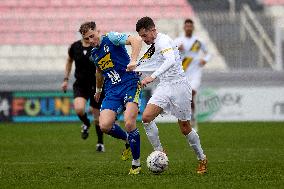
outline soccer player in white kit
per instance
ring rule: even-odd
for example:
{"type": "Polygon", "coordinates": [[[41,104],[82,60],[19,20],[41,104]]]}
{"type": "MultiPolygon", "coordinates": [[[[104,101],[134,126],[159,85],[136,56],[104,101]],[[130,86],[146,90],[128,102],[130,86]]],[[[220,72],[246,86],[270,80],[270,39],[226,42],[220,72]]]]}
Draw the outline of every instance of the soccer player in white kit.
{"type": "MultiPolygon", "coordinates": [[[[142,115],[142,119],[147,136],[154,149],[157,150],[164,151],[159,138],[157,124],[153,121],[160,113],[167,112],[177,117],[181,132],[185,136],[187,141],[194,151],[199,161],[197,169],[197,173],[200,174],[206,173],[207,169],[207,159],[201,146],[199,137],[195,130],[191,128],[190,122],[191,116],[191,107],[187,105],[190,104],[192,95],[191,93],[191,89],[181,65],[181,61],[178,49],[173,40],[169,36],[157,32],[153,20],[149,17],[144,17],[139,19],[136,25],[136,30],[141,38],[146,44],[151,46],[139,62],[140,66],[135,70],[139,71],[139,67],[150,67],[155,68],[154,73],[150,76],[145,77],[141,82],[142,86],[145,86],[158,78],[160,81],[148,103],[142,115]]],[[[144,69],[140,69],[141,72],[144,69]]]]}
{"type": "Polygon", "coordinates": [[[186,76],[189,80],[190,85],[192,89],[192,101],[191,105],[192,111],[192,125],[197,131],[197,126],[195,118],[195,97],[200,86],[202,74],[202,67],[210,60],[211,56],[208,52],[208,51],[204,43],[199,40],[194,34],[193,36],[194,26],[194,22],[190,19],[186,19],[184,23],[184,28],[185,36],[182,36],[176,39],[175,38],[175,43],[178,47],[182,60],[182,65],[185,72],[186,76]],[[203,56],[201,56],[201,52],[203,52],[203,56]]]}

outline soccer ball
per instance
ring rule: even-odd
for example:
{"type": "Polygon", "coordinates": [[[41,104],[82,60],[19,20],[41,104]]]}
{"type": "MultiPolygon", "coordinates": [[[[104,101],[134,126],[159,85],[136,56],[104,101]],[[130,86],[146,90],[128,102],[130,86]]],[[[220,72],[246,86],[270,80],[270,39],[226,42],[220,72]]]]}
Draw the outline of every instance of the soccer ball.
{"type": "Polygon", "coordinates": [[[153,151],[147,158],[147,166],[150,171],[157,174],[162,172],[166,170],[168,167],[168,163],[169,161],[167,156],[164,152],[158,151],[153,151]]]}

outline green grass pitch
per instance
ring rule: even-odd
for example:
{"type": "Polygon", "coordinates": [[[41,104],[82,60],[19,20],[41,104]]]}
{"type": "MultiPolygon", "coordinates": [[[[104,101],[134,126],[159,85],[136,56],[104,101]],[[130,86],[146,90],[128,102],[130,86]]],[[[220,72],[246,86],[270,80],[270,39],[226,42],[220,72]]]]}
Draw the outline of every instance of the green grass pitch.
{"type": "Polygon", "coordinates": [[[209,171],[206,175],[200,176],[195,173],[197,162],[193,152],[181,134],[176,124],[158,124],[161,140],[169,158],[169,170],[159,175],[153,175],[147,169],[145,163],[147,155],[152,151],[144,130],[140,124],[141,146],[142,174],[135,176],[128,176],[131,161],[120,161],[121,150],[125,147],[123,142],[112,138],[108,136],[104,136],[106,149],[106,153],[96,153],[95,148],[96,143],[95,128],[91,129],[89,138],[84,142],[80,137],[80,123],[50,123],[24,124],[0,123],[0,188],[90,188],[211,188],[284,188],[284,122],[254,122],[242,123],[203,123],[199,125],[199,133],[203,147],[208,157],[209,163],[209,171]]]}

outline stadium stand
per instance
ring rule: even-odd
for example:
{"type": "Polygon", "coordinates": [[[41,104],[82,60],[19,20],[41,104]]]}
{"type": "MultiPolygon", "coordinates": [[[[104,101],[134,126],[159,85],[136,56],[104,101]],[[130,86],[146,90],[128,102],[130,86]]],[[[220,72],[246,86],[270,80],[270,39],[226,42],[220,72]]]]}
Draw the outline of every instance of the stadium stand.
{"type": "Polygon", "coordinates": [[[125,0],[111,1],[99,0],[94,2],[89,0],[80,1],[80,0],[75,1],[71,0],[66,1],[60,0],[27,0],[23,1],[13,0],[3,0],[0,4],[1,16],[0,18],[2,23],[0,27],[0,33],[3,39],[0,44],[13,44],[17,45],[21,44],[30,45],[38,45],[53,44],[57,45],[62,44],[69,44],[76,36],[76,30],[81,23],[87,20],[95,19],[101,28],[103,33],[111,30],[115,30],[119,32],[126,31],[135,31],[135,25],[137,18],[147,15],[156,19],[161,18],[185,18],[192,15],[191,7],[183,0],[172,1],[168,0],[156,1],[143,1],[135,0],[130,2],[125,0]]]}
{"type": "MultiPolygon", "coordinates": [[[[259,53],[259,50],[253,40],[248,36],[243,42],[241,39],[241,30],[242,26],[241,17],[242,6],[245,4],[249,5],[250,9],[253,10],[257,20],[261,25],[265,31],[268,35],[271,41],[274,41],[274,36],[273,21],[271,16],[265,14],[263,5],[256,0],[242,0],[236,1],[235,7],[235,11],[234,16],[230,14],[229,0],[226,1],[210,0],[211,1],[203,0],[200,1],[192,0],[190,2],[195,12],[198,16],[203,26],[205,27],[218,49],[224,57],[229,68],[232,69],[258,69],[260,61],[264,61],[259,53]],[[205,3],[208,3],[205,7],[205,3]]],[[[264,69],[269,68],[268,64],[264,62],[264,69]]]]}
{"type": "MultiPolygon", "coordinates": [[[[0,2],[0,21],[1,19],[0,32],[1,38],[0,47],[1,72],[6,74],[16,72],[25,73],[27,74],[37,72],[44,73],[47,71],[52,72],[56,71],[61,72],[64,70],[64,66],[68,45],[80,36],[77,31],[82,22],[94,19],[99,27],[102,34],[112,30],[120,32],[134,32],[137,19],[146,15],[152,17],[157,21],[160,31],[167,33],[173,37],[177,37],[182,31],[183,19],[194,16],[192,8],[186,0],[178,0],[174,1],[168,0],[155,1],[151,0],[146,0],[142,1],[136,0],[131,1],[123,0],[98,0],[96,1],[88,0],[27,0],[23,1],[19,0],[4,0],[0,2]]],[[[222,64],[222,60],[217,60],[215,64],[209,65],[215,68],[220,67],[218,63],[222,64]]],[[[214,50],[215,46],[211,43],[210,47],[214,50]]],[[[210,42],[210,38],[205,36],[206,40],[210,42]]]]}
{"type": "Polygon", "coordinates": [[[280,5],[284,5],[284,0],[265,0],[261,1],[264,2],[262,3],[268,6],[272,6],[277,5],[275,6],[280,5]]]}
{"type": "MultiPolygon", "coordinates": [[[[227,64],[230,70],[247,69],[256,69],[259,58],[257,49],[252,40],[248,38],[244,41],[240,42],[240,20],[238,19],[241,12],[241,8],[244,3],[248,3],[269,36],[273,42],[274,36],[271,18],[265,14],[265,7],[269,5],[280,5],[282,1],[263,0],[263,1],[251,0],[253,1],[245,0],[236,1],[236,11],[234,20],[230,15],[230,7],[229,0],[222,1],[218,0],[163,0],[159,1],[149,0],[95,0],[0,0],[0,34],[1,38],[0,45],[0,73],[4,80],[1,80],[1,86],[7,87],[16,86],[21,89],[26,89],[23,83],[33,83],[34,90],[40,87],[43,89],[51,89],[60,85],[64,68],[68,45],[79,37],[77,30],[82,22],[95,19],[102,32],[103,33],[113,30],[130,33],[135,31],[135,24],[138,18],[146,15],[153,17],[158,25],[158,29],[162,32],[168,33],[172,38],[182,34],[182,25],[185,18],[191,17],[195,20],[196,28],[198,32],[208,45],[209,49],[213,54],[212,62],[205,67],[210,72],[213,70],[227,70],[227,64]],[[16,84],[19,80],[19,75],[24,76],[21,84],[16,84]],[[48,82],[48,85],[41,86],[44,81],[48,82]],[[10,81],[11,85],[4,85],[10,81]],[[50,74],[46,77],[42,77],[48,73],[50,74]]],[[[205,75],[205,80],[213,81],[209,74],[205,75]]]]}
{"type": "MultiPolygon", "coordinates": [[[[99,0],[95,1],[89,0],[2,0],[0,3],[0,34],[1,38],[0,45],[0,72],[6,74],[18,72],[27,74],[37,72],[56,71],[61,72],[64,70],[64,66],[68,45],[79,38],[78,29],[81,23],[87,21],[94,19],[103,34],[111,30],[121,32],[126,32],[135,31],[135,25],[138,18],[147,15],[152,17],[157,20],[162,19],[174,20],[187,18],[192,16],[193,12],[191,7],[186,0],[179,0],[175,1],[167,0],[156,1],[148,0],[141,1],[137,0],[130,1],[124,0],[99,0]]],[[[171,27],[163,27],[172,30],[176,29],[174,25],[171,27]]]]}

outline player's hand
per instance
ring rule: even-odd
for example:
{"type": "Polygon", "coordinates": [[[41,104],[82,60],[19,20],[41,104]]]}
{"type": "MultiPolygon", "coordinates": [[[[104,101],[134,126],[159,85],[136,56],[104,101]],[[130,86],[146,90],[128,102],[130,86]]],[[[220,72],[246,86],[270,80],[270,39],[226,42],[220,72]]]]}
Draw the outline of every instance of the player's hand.
{"type": "Polygon", "coordinates": [[[126,72],[127,71],[134,71],[136,69],[137,65],[136,61],[131,61],[127,66],[126,72]]]}
{"type": "Polygon", "coordinates": [[[178,48],[179,51],[184,51],[184,46],[181,44],[178,48]]]}
{"type": "Polygon", "coordinates": [[[61,86],[62,89],[64,93],[67,91],[68,83],[68,81],[63,81],[63,82],[61,86]]]}
{"type": "Polygon", "coordinates": [[[142,76],[142,72],[136,72],[136,73],[140,78],[142,76]]]}
{"type": "Polygon", "coordinates": [[[148,76],[144,78],[141,82],[141,84],[143,88],[147,86],[147,84],[148,84],[154,81],[156,79],[151,77],[152,76],[148,76]]]}
{"type": "Polygon", "coordinates": [[[98,103],[100,99],[101,92],[96,92],[94,96],[95,101],[98,103]]]}

